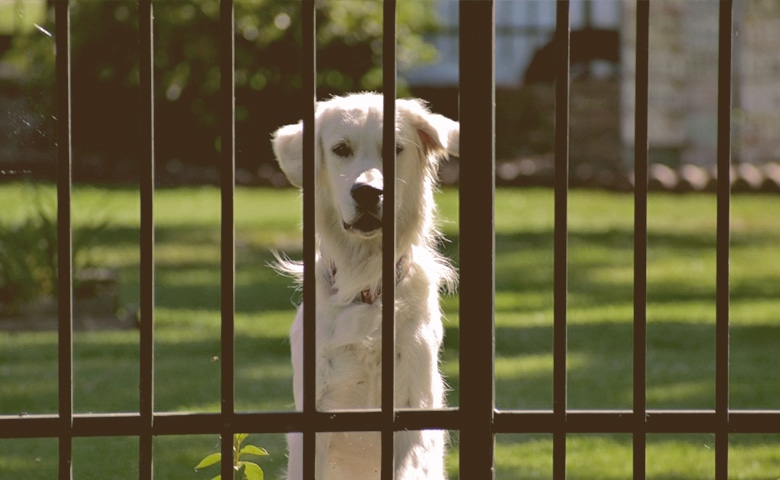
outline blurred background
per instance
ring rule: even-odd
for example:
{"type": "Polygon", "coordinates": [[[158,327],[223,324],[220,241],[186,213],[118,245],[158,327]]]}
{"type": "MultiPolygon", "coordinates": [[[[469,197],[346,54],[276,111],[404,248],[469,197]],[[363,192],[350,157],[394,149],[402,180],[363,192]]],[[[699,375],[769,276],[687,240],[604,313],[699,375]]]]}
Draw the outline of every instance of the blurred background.
{"type": "MultiPolygon", "coordinates": [[[[649,125],[652,188],[684,190],[712,189],[716,144],[717,68],[717,9],[711,1],[662,0],[651,4],[649,125]]],[[[630,190],[632,181],[634,100],[634,3],[620,0],[585,0],[571,3],[571,184],[630,190]]],[[[72,55],[74,179],[128,182],[137,174],[138,102],[138,36],[136,3],[130,0],[92,1],[72,1],[72,55]]],[[[219,145],[218,110],[219,80],[218,4],[217,0],[164,1],[156,5],[155,46],[158,181],[162,184],[216,183],[219,145]]],[[[498,181],[510,185],[551,184],[553,139],[553,72],[555,1],[497,1],[496,77],[498,181]]],[[[300,80],[300,17],[297,2],[270,0],[236,0],[236,128],[238,183],[257,185],[285,185],[272,157],[268,140],[275,127],[301,119],[300,80]]],[[[54,76],[53,0],[0,0],[0,170],[23,172],[37,178],[52,178],[56,163],[52,141],[54,76]]],[[[780,84],[775,81],[780,65],[774,46],[780,22],[780,6],[775,2],[736,0],[734,32],[733,148],[736,190],[778,190],[780,182],[780,84]]],[[[425,97],[436,111],[458,118],[458,7],[453,0],[400,1],[398,36],[399,95],[425,97]]],[[[381,7],[377,2],[322,1],[318,18],[318,97],[354,91],[381,89],[381,7]]],[[[442,180],[451,184],[457,177],[457,163],[444,170],[442,180]]]]}

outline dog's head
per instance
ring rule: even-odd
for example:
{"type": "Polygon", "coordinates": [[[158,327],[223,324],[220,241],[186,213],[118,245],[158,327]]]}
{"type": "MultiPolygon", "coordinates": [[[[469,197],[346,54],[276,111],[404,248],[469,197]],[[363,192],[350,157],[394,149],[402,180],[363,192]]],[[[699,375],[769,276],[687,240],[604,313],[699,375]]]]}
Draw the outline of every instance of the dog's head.
{"type": "MultiPolygon", "coordinates": [[[[375,237],[381,232],[384,184],[382,150],[383,97],[377,94],[365,93],[335,98],[318,103],[315,116],[315,176],[318,193],[324,193],[332,205],[322,205],[318,196],[318,207],[333,208],[340,221],[338,227],[361,238],[375,237]]],[[[430,112],[422,101],[414,99],[399,99],[396,103],[396,211],[400,212],[416,203],[424,202],[440,158],[449,154],[457,156],[459,145],[459,126],[457,122],[430,112]]],[[[300,187],[302,183],[303,150],[302,146],[303,126],[299,123],[280,128],[273,136],[273,148],[280,166],[292,184],[300,187]]],[[[406,219],[410,215],[398,215],[406,219]]]]}

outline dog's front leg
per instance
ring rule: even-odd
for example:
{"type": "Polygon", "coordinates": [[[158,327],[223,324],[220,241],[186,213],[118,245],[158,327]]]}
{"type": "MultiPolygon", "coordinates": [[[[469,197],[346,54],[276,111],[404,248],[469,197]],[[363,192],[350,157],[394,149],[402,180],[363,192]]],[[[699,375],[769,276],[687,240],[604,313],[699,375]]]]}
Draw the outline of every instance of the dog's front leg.
{"type": "MultiPolygon", "coordinates": [[[[303,408],[303,308],[301,305],[292,326],[290,334],[291,350],[291,359],[293,367],[293,390],[295,406],[296,410],[301,411],[303,408]]],[[[288,454],[287,480],[303,480],[303,436],[299,433],[291,433],[287,434],[288,454]]]]}

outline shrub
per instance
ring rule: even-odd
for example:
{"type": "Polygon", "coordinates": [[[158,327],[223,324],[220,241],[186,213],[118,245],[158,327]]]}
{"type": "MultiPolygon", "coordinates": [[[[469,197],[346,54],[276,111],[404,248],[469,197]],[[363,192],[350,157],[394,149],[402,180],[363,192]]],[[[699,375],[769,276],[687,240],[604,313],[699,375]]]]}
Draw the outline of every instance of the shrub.
{"type": "MultiPolygon", "coordinates": [[[[0,225],[0,315],[15,315],[23,305],[46,297],[57,298],[58,258],[58,247],[57,216],[53,201],[47,198],[40,188],[34,188],[32,212],[20,222],[10,225],[0,225]]],[[[78,289],[79,273],[90,266],[88,251],[108,226],[106,220],[96,220],[73,231],[72,245],[74,289],[78,289]]]]}

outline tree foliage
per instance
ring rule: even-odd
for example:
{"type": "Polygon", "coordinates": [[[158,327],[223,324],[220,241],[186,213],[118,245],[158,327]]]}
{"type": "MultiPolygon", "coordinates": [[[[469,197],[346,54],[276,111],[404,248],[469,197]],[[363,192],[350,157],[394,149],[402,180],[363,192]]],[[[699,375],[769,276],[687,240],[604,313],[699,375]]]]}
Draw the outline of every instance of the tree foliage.
{"type": "MultiPolygon", "coordinates": [[[[96,164],[107,168],[132,165],[142,153],[138,151],[139,97],[138,11],[135,0],[71,0],[72,71],[72,132],[77,171],[96,164]]],[[[154,45],[156,133],[157,159],[162,162],[208,165],[218,162],[220,73],[219,0],[159,0],[154,3],[155,32],[154,45]]],[[[237,165],[251,168],[271,159],[268,139],[274,128],[301,118],[301,2],[289,0],[235,0],[237,165]]],[[[381,89],[382,7],[381,0],[319,0],[316,32],[319,98],[350,91],[381,89]]],[[[21,71],[26,87],[35,92],[54,91],[54,54],[53,15],[50,8],[49,21],[29,35],[17,37],[7,57],[21,71]]],[[[437,26],[433,0],[406,0],[398,3],[398,71],[434,60],[436,51],[423,37],[437,26]]],[[[53,101],[38,101],[38,109],[51,111],[53,101]]],[[[404,80],[399,78],[399,93],[405,93],[404,80]]]]}

